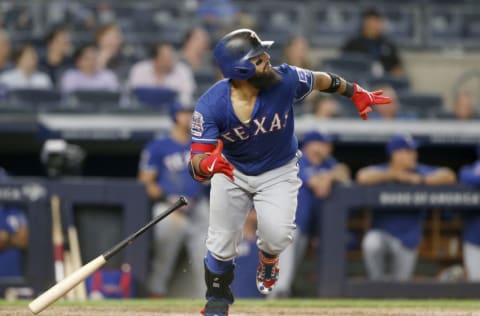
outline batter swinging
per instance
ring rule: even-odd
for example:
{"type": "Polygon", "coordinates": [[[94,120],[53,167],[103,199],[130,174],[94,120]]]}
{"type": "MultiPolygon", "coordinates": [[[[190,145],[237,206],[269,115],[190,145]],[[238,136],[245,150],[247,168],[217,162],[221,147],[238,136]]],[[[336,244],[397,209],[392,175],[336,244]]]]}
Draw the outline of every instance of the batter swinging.
{"type": "Polygon", "coordinates": [[[260,251],[256,282],[259,291],[264,294],[270,293],[279,277],[278,260],[280,253],[292,242],[298,191],[300,186],[297,161],[299,157],[297,140],[294,134],[293,103],[303,99],[313,90],[340,94],[351,98],[363,119],[367,119],[367,113],[372,110],[370,105],[390,103],[390,99],[382,96],[382,91],[368,92],[355,83],[351,83],[332,73],[316,72],[283,64],[277,67],[272,67],[267,49],[272,45],[273,41],[261,41],[253,30],[241,29],[224,36],[215,47],[214,56],[225,78],[214,85],[198,100],[192,120],[192,139],[190,169],[192,176],[199,181],[211,180],[209,229],[206,243],[208,251],[205,260],[205,277],[207,288],[207,302],[202,312],[206,316],[227,315],[229,306],[234,300],[230,287],[234,274],[234,259],[237,253],[237,245],[241,239],[242,229],[248,211],[254,206],[258,217],[257,244],[260,251]]]}

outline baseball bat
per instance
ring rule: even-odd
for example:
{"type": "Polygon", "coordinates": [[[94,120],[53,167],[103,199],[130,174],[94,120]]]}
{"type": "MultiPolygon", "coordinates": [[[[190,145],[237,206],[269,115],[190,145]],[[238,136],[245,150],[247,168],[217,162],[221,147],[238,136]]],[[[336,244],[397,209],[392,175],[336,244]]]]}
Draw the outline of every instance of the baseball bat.
{"type": "MultiPolygon", "coordinates": [[[[82,264],[78,234],[75,226],[72,219],[68,228],[68,237],[70,248],[70,256],[72,267],[72,272],[80,268],[81,268],[82,264]]],[[[80,284],[74,289],[76,292],[75,298],[81,301],[87,300],[87,294],[85,282],[80,282],[80,284]]]]}
{"type": "MultiPolygon", "coordinates": [[[[70,251],[68,250],[64,250],[64,263],[65,273],[65,277],[66,279],[69,275],[73,273],[74,269],[71,257],[70,251]]],[[[65,293],[65,298],[70,301],[76,300],[76,294],[74,291],[70,291],[70,292],[65,293]]]]}
{"type": "Polygon", "coordinates": [[[64,279],[65,274],[64,271],[64,251],[63,249],[64,245],[64,241],[61,220],[60,200],[57,195],[53,195],[50,201],[51,205],[52,225],[52,239],[54,251],[54,263],[55,281],[59,282],[64,279]]]}
{"type": "Polygon", "coordinates": [[[85,279],[90,275],[101,267],[113,256],[121,250],[132,243],[134,240],[150,228],[180,207],[188,204],[187,199],[182,196],[168,209],[153,219],[140,229],[123,240],[83,266],[61,281],[56,284],[31,302],[28,306],[30,310],[33,314],[37,314],[52,304],[85,279]]]}

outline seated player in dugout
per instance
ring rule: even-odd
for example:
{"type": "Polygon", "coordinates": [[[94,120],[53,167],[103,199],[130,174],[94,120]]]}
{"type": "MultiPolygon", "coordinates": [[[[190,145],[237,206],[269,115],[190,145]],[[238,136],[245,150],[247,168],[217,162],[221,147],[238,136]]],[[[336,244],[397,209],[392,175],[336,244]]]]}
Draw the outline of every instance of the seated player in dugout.
{"type": "Polygon", "coordinates": [[[169,134],[153,140],[147,144],[142,152],[139,167],[138,180],[145,184],[148,195],[154,204],[152,216],[156,216],[167,207],[181,195],[186,196],[189,201],[189,205],[172,214],[156,225],[153,232],[153,249],[149,284],[150,296],[155,297],[164,297],[169,295],[169,285],[174,274],[178,256],[183,246],[185,246],[189,257],[190,277],[189,292],[191,296],[201,297],[205,291],[203,275],[203,260],[205,253],[205,241],[208,224],[208,211],[207,190],[206,186],[192,179],[188,171],[187,164],[190,154],[191,137],[190,132],[190,125],[193,108],[182,107],[177,103],[170,107],[170,115],[174,124],[169,134]]]}
{"type": "MultiPolygon", "coordinates": [[[[23,262],[24,252],[27,248],[28,244],[28,232],[27,221],[24,213],[16,207],[5,205],[0,205],[0,277],[19,277],[23,276],[23,262]]],[[[7,176],[6,172],[0,166],[0,181],[6,180],[7,176]]]]}
{"type": "MultiPolygon", "coordinates": [[[[463,213],[463,258],[468,280],[477,282],[480,281],[480,209],[468,210],[463,213]]],[[[462,167],[459,173],[459,182],[476,188],[480,188],[480,144],[476,147],[477,159],[473,164],[462,167]]]]}
{"type": "MultiPolygon", "coordinates": [[[[415,267],[417,256],[417,249],[422,237],[422,232],[425,210],[399,209],[397,210],[388,209],[388,211],[372,210],[372,226],[365,236],[362,242],[363,256],[368,276],[372,280],[384,280],[405,281],[410,279],[415,267]],[[390,276],[386,271],[387,255],[391,258],[390,276]]],[[[410,136],[398,134],[391,137],[386,147],[387,152],[390,158],[388,162],[370,166],[360,169],[357,174],[357,182],[361,185],[374,185],[392,183],[415,185],[424,185],[428,186],[454,184],[456,180],[455,172],[446,167],[436,167],[418,163],[417,143],[410,136]]]]}
{"type": "Polygon", "coordinates": [[[210,203],[210,217],[206,245],[208,250],[204,261],[207,290],[206,295],[207,303],[202,311],[204,315],[227,315],[229,307],[235,299],[229,287],[234,277],[234,259],[237,255],[237,246],[241,238],[244,221],[250,209],[255,208],[258,220],[257,243],[259,250],[259,261],[256,276],[257,289],[264,295],[271,292],[279,277],[279,254],[293,241],[298,191],[302,183],[298,176],[298,161],[300,154],[294,132],[293,104],[303,99],[313,90],[340,94],[351,99],[365,121],[372,105],[389,103],[390,99],[382,96],[382,91],[369,92],[333,73],[319,72],[283,64],[275,67],[271,65],[268,50],[274,42],[261,40],[253,30],[239,29],[222,37],[214,49],[214,56],[225,78],[215,84],[198,99],[192,121],[192,141],[190,165],[190,173],[198,181],[211,180],[210,203]]]}
{"type": "Polygon", "coordinates": [[[298,203],[296,215],[296,221],[297,228],[294,238],[293,243],[283,251],[280,257],[279,265],[282,275],[279,279],[275,288],[272,292],[273,297],[286,297],[290,296],[291,288],[297,268],[304,258],[308,247],[309,240],[318,234],[318,217],[321,211],[323,202],[330,194],[333,187],[336,183],[349,184],[351,180],[349,167],[344,164],[339,162],[332,156],[333,152],[333,145],[334,137],[328,134],[315,131],[305,133],[302,144],[302,151],[303,155],[299,160],[299,176],[302,182],[298,195],[298,203]]]}

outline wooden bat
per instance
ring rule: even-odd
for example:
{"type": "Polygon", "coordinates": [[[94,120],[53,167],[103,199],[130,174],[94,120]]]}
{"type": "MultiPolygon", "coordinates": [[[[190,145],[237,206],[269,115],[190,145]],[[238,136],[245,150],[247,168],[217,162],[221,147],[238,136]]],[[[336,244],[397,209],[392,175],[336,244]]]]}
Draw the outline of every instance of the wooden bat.
{"type": "MultiPolygon", "coordinates": [[[[73,271],[81,268],[82,264],[80,248],[78,237],[77,230],[74,224],[73,219],[71,219],[70,224],[68,228],[68,236],[70,248],[70,257],[73,271]]],[[[82,281],[75,289],[75,297],[77,300],[84,301],[87,299],[87,292],[85,282],[82,281]]]]}
{"type": "MultiPolygon", "coordinates": [[[[65,274],[65,278],[66,278],[71,274],[73,273],[74,269],[72,262],[71,255],[69,250],[65,250],[64,253],[64,262],[65,274]]],[[[65,293],[65,298],[70,301],[76,300],[76,293],[75,293],[72,291],[70,292],[65,293]]]]}
{"type": "Polygon", "coordinates": [[[59,282],[64,279],[65,275],[64,270],[64,253],[63,249],[64,245],[64,240],[63,236],[61,219],[60,200],[56,194],[51,197],[51,204],[52,226],[52,239],[54,251],[54,261],[55,281],[59,282]]]}
{"type": "Polygon", "coordinates": [[[81,282],[83,281],[90,275],[101,267],[113,256],[121,250],[132,243],[135,239],[157,223],[180,207],[188,204],[187,199],[182,196],[172,206],[149,222],[144,226],[105,252],[89,262],[68,276],[63,280],[59,282],[31,302],[28,306],[30,310],[33,314],[37,314],[52,304],[81,282]]]}

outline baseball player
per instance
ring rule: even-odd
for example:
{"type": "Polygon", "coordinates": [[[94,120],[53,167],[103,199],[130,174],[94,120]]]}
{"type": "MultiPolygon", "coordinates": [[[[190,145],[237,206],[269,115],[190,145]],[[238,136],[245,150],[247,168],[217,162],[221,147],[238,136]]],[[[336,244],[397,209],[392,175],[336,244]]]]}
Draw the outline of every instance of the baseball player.
{"type": "Polygon", "coordinates": [[[264,294],[270,293],[279,277],[278,261],[279,254],[292,242],[298,191],[301,184],[298,174],[298,144],[294,134],[293,103],[302,100],[313,90],[335,93],[350,97],[363,119],[367,119],[367,113],[371,111],[370,105],[390,103],[390,99],[382,96],[382,91],[368,92],[355,83],[351,83],[333,73],[317,72],[284,64],[273,68],[270,62],[270,55],[266,52],[273,42],[260,40],[254,31],[241,28],[222,37],[214,49],[214,56],[225,78],[214,85],[198,100],[192,119],[192,139],[190,169],[193,177],[199,181],[211,180],[209,225],[206,245],[208,250],[205,259],[205,277],[207,288],[204,315],[227,315],[229,306],[234,300],[230,287],[234,274],[234,259],[237,254],[237,245],[241,238],[243,224],[248,211],[254,206],[258,217],[257,240],[259,250],[259,262],[256,278],[257,289],[264,294]]]}
{"type": "MultiPolygon", "coordinates": [[[[27,219],[24,213],[15,207],[4,205],[0,205],[0,277],[18,277],[24,275],[22,270],[24,253],[28,246],[28,228],[27,219]]],[[[0,167],[0,181],[7,180],[7,174],[4,169],[0,167]]]]}
{"type": "Polygon", "coordinates": [[[282,252],[279,265],[282,275],[272,293],[273,297],[288,297],[290,294],[291,287],[296,269],[298,265],[304,258],[308,243],[310,237],[315,236],[318,223],[318,212],[321,211],[322,201],[329,196],[334,183],[342,183],[347,184],[351,182],[349,168],[344,164],[339,162],[332,156],[333,148],[333,136],[325,133],[320,133],[316,131],[312,131],[304,134],[302,150],[303,155],[299,160],[299,176],[302,181],[298,196],[298,203],[296,217],[296,222],[297,228],[293,244],[282,252]]]}
{"type": "MultiPolygon", "coordinates": [[[[463,242],[463,255],[464,263],[467,273],[468,280],[473,281],[480,281],[480,216],[477,211],[469,211],[464,213],[463,242]]],[[[480,143],[477,147],[477,154],[478,160],[472,164],[461,168],[459,175],[459,182],[465,184],[480,188],[480,143]]]]}
{"type": "MultiPolygon", "coordinates": [[[[373,280],[385,280],[389,278],[395,281],[404,281],[409,280],[414,270],[417,256],[417,249],[422,236],[422,225],[425,212],[421,210],[400,209],[385,211],[374,211],[372,218],[372,227],[365,236],[362,242],[363,255],[369,278],[373,280]],[[387,277],[385,264],[387,256],[391,256],[391,276],[387,277]]],[[[389,183],[398,183],[414,185],[434,185],[453,184],[456,180],[454,172],[448,168],[428,166],[417,162],[417,144],[410,136],[398,134],[393,136],[387,144],[387,152],[391,158],[387,163],[370,166],[360,169],[357,175],[357,180],[359,184],[369,185],[389,183]]]]}
{"type": "Polygon", "coordinates": [[[154,217],[166,208],[168,203],[177,199],[179,195],[185,195],[189,201],[188,207],[174,213],[156,225],[154,229],[153,240],[153,255],[149,288],[153,297],[160,297],[168,295],[168,285],[175,268],[175,263],[182,246],[186,245],[191,265],[192,278],[191,289],[192,294],[198,297],[202,296],[205,290],[203,278],[203,266],[202,262],[205,252],[205,241],[208,222],[208,215],[207,188],[200,183],[193,180],[189,174],[187,167],[191,142],[190,125],[192,109],[181,108],[178,104],[171,107],[171,117],[175,123],[169,135],[154,140],[147,145],[142,153],[140,162],[138,179],[146,185],[147,192],[151,200],[156,202],[152,212],[154,217]]]}

